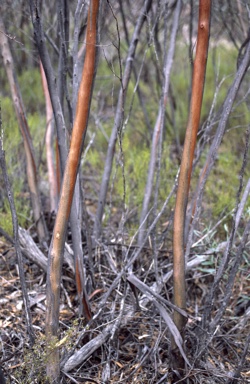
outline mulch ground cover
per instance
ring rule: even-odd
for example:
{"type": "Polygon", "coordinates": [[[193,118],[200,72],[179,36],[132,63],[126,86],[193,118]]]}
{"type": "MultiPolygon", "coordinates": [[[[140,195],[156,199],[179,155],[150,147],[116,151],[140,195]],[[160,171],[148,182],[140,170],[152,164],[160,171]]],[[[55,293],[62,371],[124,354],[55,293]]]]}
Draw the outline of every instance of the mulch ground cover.
{"type": "MultiPolygon", "coordinates": [[[[250,359],[249,350],[250,318],[249,299],[250,295],[249,278],[249,263],[246,257],[237,275],[230,303],[202,358],[194,361],[199,343],[199,329],[203,308],[203,301],[213,280],[213,272],[203,265],[190,269],[187,274],[187,311],[190,316],[187,323],[185,347],[186,355],[191,364],[184,379],[173,381],[169,368],[170,344],[171,336],[167,325],[160,313],[150,300],[142,304],[143,293],[134,291],[123,277],[103,304],[104,296],[119,272],[127,246],[110,242],[94,249],[94,271],[96,286],[92,284],[89,273],[87,279],[87,286],[93,315],[100,313],[95,320],[88,325],[84,317],[79,317],[77,297],[73,272],[64,264],[63,275],[61,290],[60,323],[60,338],[62,369],[61,383],[153,383],[250,383],[250,359]],[[71,354],[81,350],[86,345],[90,346],[90,340],[96,340],[96,344],[85,356],[83,361],[72,369],[63,369],[71,354]],[[107,337],[102,337],[109,326],[107,337]]],[[[4,238],[0,238],[0,365],[3,369],[7,383],[45,383],[46,362],[45,347],[46,275],[36,265],[24,258],[24,267],[36,340],[32,349],[29,345],[17,262],[14,248],[4,238]]],[[[134,267],[134,274],[149,287],[153,286],[157,279],[153,261],[153,250],[149,247],[143,250],[134,267]]],[[[172,252],[162,248],[158,254],[158,269],[161,277],[172,269],[172,252]]],[[[162,298],[172,301],[172,278],[163,285],[160,293],[162,298]]],[[[222,303],[225,288],[222,280],[214,309],[214,315],[222,303]]],[[[172,310],[166,307],[171,316],[172,310]]]]}

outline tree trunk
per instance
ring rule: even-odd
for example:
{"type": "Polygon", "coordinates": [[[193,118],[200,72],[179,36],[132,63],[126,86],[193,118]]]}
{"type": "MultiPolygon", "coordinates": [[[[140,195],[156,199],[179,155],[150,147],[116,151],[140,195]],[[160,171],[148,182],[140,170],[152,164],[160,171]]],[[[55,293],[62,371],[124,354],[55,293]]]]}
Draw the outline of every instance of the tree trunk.
{"type": "MultiPolygon", "coordinates": [[[[184,236],[186,212],[190,183],[196,141],[200,118],[204,86],[209,39],[210,25],[210,14],[211,0],[200,0],[199,7],[199,11],[198,32],[196,54],[194,65],[191,101],[189,116],[184,145],[177,192],[174,218],[173,237],[173,269],[174,291],[174,304],[184,310],[186,309],[185,266],[185,251],[184,236]]],[[[185,362],[173,338],[171,351],[172,357],[172,366],[173,372],[178,371],[182,378],[185,367],[185,362]]],[[[174,311],[174,321],[181,335],[184,339],[184,330],[186,318],[176,311],[174,311]]]]}
{"type": "Polygon", "coordinates": [[[37,180],[37,173],[33,145],[25,113],[21,94],[14,70],[13,60],[4,26],[3,20],[0,15],[0,43],[4,64],[6,71],[11,91],[12,98],[19,126],[23,139],[26,158],[26,162],[27,176],[30,193],[31,201],[35,223],[40,244],[45,248],[47,247],[48,234],[42,210],[37,180]]]}
{"type": "MultiPolygon", "coordinates": [[[[58,210],[49,255],[49,261],[47,279],[47,301],[46,328],[47,342],[49,357],[47,364],[47,375],[50,381],[58,384],[60,375],[59,352],[59,348],[57,344],[58,331],[61,275],[62,263],[67,225],[69,218],[76,180],[87,126],[91,101],[93,87],[96,69],[98,16],[99,10],[99,0],[92,0],[89,9],[87,26],[86,53],[81,82],[78,94],[78,100],[75,120],[72,133],[70,149],[65,168],[58,210]]],[[[78,292],[81,292],[83,303],[85,307],[85,314],[88,320],[91,318],[91,313],[88,305],[83,278],[81,274],[83,259],[77,256],[76,261],[76,276],[78,292]]]]}

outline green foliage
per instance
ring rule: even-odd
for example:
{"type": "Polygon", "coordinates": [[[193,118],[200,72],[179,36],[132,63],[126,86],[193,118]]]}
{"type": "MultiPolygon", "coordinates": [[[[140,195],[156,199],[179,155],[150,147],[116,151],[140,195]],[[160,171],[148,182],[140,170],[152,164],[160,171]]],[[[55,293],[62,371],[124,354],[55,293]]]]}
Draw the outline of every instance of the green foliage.
{"type": "MultiPolygon", "coordinates": [[[[224,212],[229,212],[235,207],[236,195],[239,184],[239,176],[242,160],[242,148],[244,148],[244,133],[250,117],[249,110],[244,102],[236,104],[229,120],[229,125],[220,148],[216,164],[210,175],[206,188],[206,194],[204,198],[204,203],[206,207],[206,218],[209,222],[211,215],[217,216],[224,212]]],[[[207,118],[214,99],[214,94],[217,93],[214,113],[218,113],[222,106],[236,71],[237,52],[234,47],[220,45],[216,47],[210,48],[208,57],[206,77],[200,127],[205,122],[207,118]]],[[[176,108],[176,125],[178,129],[180,144],[184,139],[188,116],[188,94],[191,83],[191,64],[187,65],[188,59],[188,50],[182,45],[177,45],[176,63],[173,67],[173,75],[171,79],[176,108]]],[[[198,178],[199,172],[201,168],[195,170],[193,181],[194,189],[198,178]]],[[[171,133],[171,124],[167,121],[168,128],[171,133]]],[[[168,104],[167,109],[168,113],[171,114],[170,106],[168,104]]],[[[245,177],[249,177],[249,171],[245,177]]],[[[215,126],[213,133],[217,127],[215,126]]]]}
{"type": "Polygon", "coordinates": [[[233,209],[235,204],[235,199],[237,191],[238,182],[239,166],[239,161],[236,161],[236,156],[225,149],[220,151],[217,167],[212,171],[211,180],[208,182],[206,190],[207,193],[208,203],[211,207],[212,211],[214,215],[218,215],[226,208],[227,212],[233,209]]]}
{"type": "Polygon", "coordinates": [[[29,70],[25,70],[18,78],[19,85],[21,92],[23,101],[25,108],[27,114],[31,114],[40,112],[44,112],[44,107],[45,105],[40,72],[38,68],[30,68],[29,70]]]}
{"type": "MultiPolygon", "coordinates": [[[[236,196],[239,186],[239,177],[243,159],[243,154],[245,147],[245,133],[249,123],[250,113],[244,101],[235,105],[230,117],[227,129],[224,136],[223,141],[220,147],[216,164],[212,171],[206,187],[206,203],[210,207],[212,214],[217,216],[224,211],[228,212],[235,207],[236,200],[236,196]]],[[[217,109],[222,105],[228,90],[228,85],[232,83],[233,76],[229,76],[224,82],[218,93],[217,109]]],[[[229,66],[225,56],[221,63],[220,73],[225,75],[229,75],[230,71],[234,74],[236,69],[229,66]]],[[[205,90],[208,90],[206,96],[212,103],[212,94],[214,91],[209,96],[209,87],[208,84],[205,90]]],[[[228,51],[232,56],[236,63],[236,52],[233,50],[228,51]]],[[[249,167],[247,167],[245,177],[246,179],[250,177],[249,167]]],[[[207,81],[209,83],[212,79],[210,78],[211,72],[210,70],[207,81]]],[[[225,53],[222,49],[222,58],[225,53]]]]}
{"type": "Polygon", "coordinates": [[[50,355],[50,351],[57,347],[68,351],[73,347],[77,334],[78,330],[79,332],[80,320],[76,318],[72,323],[70,327],[65,331],[60,340],[55,337],[51,337],[50,343],[46,347],[46,338],[44,334],[40,333],[36,340],[36,341],[32,348],[26,349],[24,351],[23,358],[23,362],[18,368],[15,373],[16,379],[19,379],[22,384],[43,384],[47,383],[46,370],[46,364],[48,360],[50,355]]]}
{"type": "MultiPolygon", "coordinates": [[[[131,140],[132,138],[125,134],[123,141],[122,148],[124,160],[124,164],[126,185],[126,199],[125,204],[131,206],[141,206],[143,199],[146,180],[147,174],[147,166],[149,162],[149,149],[144,145],[138,146],[137,147],[135,141],[133,146],[131,146],[131,140]]],[[[115,190],[122,200],[123,193],[122,166],[117,166],[117,172],[115,168],[113,171],[113,177],[116,172],[115,190]]],[[[118,155],[120,158],[122,162],[122,157],[118,155]]]]}
{"type": "Polygon", "coordinates": [[[21,136],[19,131],[18,124],[16,118],[15,112],[12,101],[9,97],[3,97],[2,96],[1,101],[2,126],[3,132],[4,145],[6,152],[9,147],[11,147],[10,144],[14,144],[15,146],[20,143],[20,138],[21,136]]]}
{"type": "Polygon", "coordinates": [[[218,92],[217,96],[216,105],[217,106],[216,110],[221,107],[228,92],[228,88],[232,82],[236,69],[235,63],[237,62],[237,50],[233,47],[225,47],[222,45],[217,46],[219,47],[210,48],[208,56],[207,64],[206,79],[204,91],[202,112],[201,117],[202,122],[205,120],[213,102],[215,92],[218,92]],[[230,62],[234,65],[229,65],[229,56],[230,58],[230,62]],[[219,83],[221,85],[219,88],[219,83]]]}
{"type": "MultiPolygon", "coordinates": [[[[235,48],[231,47],[225,47],[222,45],[217,46],[219,47],[210,48],[207,62],[207,66],[205,86],[203,98],[203,102],[201,114],[201,125],[206,119],[213,102],[215,92],[217,92],[216,109],[220,108],[224,100],[236,69],[235,65],[237,56],[237,52],[235,48]],[[229,63],[228,57],[231,58],[229,63]],[[233,66],[229,64],[233,62],[233,66]],[[218,85],[222,82],[220,87],[218,85]]],[[[192,68],[188,53],[188,47],[180,43],[176,48],[175,62],[172,69],[171,82],[173,96],[176,110],[175,113],[175,119],[176,131],[178,132],[180,144],[184,142],[186,128],[187,124],[191,89],[191,82],[192,68]]],[[[171,122],[167,121],[168,130],[173,130],[171,122]]],[[[167,112],[171,117],[171,110],[169,102],[167,108],[167,112]]]]}
{"type": "MultiPolygon", "coordinates": [[[[21,227],[27,227],[28,224],[30,224],[30,202],[27,194],[22,193],[20,190],[21,185],[14,180],[13,183],[12,188],[14,191],[14,197],[16,213],[17,213],[18,223],[21,227]]],[[[8,234],[12,236],[13,234],[12,217],[9,205],[8,199],[4,198],[1,202],[1,206],[0,225],[8,234]]]]}
{"type": "MultiPolygon", "coordinates": [[[[125,120],[130,113],[128,121],[124,127],[122,141],[122,154],[119,155],[120,150],[118,142],[116,160],[112,175],[112,194],[111,199],[113,206],[121,206],[124,190],[122,163],[124,160],[124,172],[126,184],[126,206],[132,208],[137,206],[139,214],[142,204],[147,176],[150,153],[152,132],[147,131],[144,117],[138,97],[134,90],[133,75],[128,88],[125,110],[125,120]]],[[[177,134],[181,144],[183,143],[188,118],[190,85],[191,85],[191,65],[188,55],[188,48],[180,44],[176,48],[175,62],[172,69],[170,98],[174,104],[175,112],[175,127],[173,127],[171,119],[172,110],[169,101],[167,105],[166,131],[162,155],[162,166],[160,179],[159,196],[161,201],[165,200],[173,184],[179,165],[174,159],[173,148],[177,134]]],[[[205,220],[210,220],[210,214],[218,216],[223,211],[229,212],[235,205],[235,199],[238,186],[238,177],[241,164],[238,147],[243,145],[238,134],[229,130],[224,138],[215,167],[209,178],[206,188],[205,204],[209,212],[205,220]]],[[[216,48],[211,48],[208,59],[206,82],[201,119],[201,124],[205,122],[214,99],[215,90],[217,94],[215,106],[215,113],[221,108],[236,70],[235,65],[237,53],[234,48],[220,46],[216,48]],[[229,55],[233,61],[228,61],[229,55]]],[[[120,85],[117,79],[110,83],[110,75],[111,71],[103,61],[99,69],[98,85],[106,98],[107,105],[112,108],[112,115],[115,111],[116,99],[120,85]]],[[[140,88],[151,125],[153,129],[157,116],[159,96],[157,89],[148,82],[148,77],[142,75],[140,82],[140,88]]],[[[99,129],[87,158],[96,171],[99,180],[101,180],[107,148],[107,140],[99,129]]],[[[248,123],[250,113],[244,104],[239,104],[230,118],[230,126],[233,127],[236,123],[234,116],[236,116],[238,125],[243,127],[248,123]]],[[[106,135],[109,137],[113,123],[112,117],[103,124],[106,135]]],[[[146,62],[144,71],[155,77],[154,71],[146,62]]],[[[192,183],[195,188],[200,169],[197,168],[192,183]]],[[[110,212],[110,207],[106,207],[106,214],[110,212]]],[[[169,205],[173,207],[174,201],[169,205]]],[[[241,127],[241,138],[243,132],[241,127]]]]}
{"type": "MultiPolygon", "coordinates": [[[[16,209],[20,225],[25,225],[30,214],[30,207],[28,199],[24,197],[24,186],[26,178],[25,171],[25,167],[23,167],[23,161],[24,159],[22,153],[23,149],[22,146],[21,137],[15,115],[14,109],[10,98],[5,97],[1,98],[3,138],[3,143],[8,174],[14,196],[16,209]]],[[[8,201],[6,195],[5,187],[3,183],[1,183],[1,195],[0,204],[1,208],[0,225],[5,231],[12,235],[13,231],[12,226],[12,219],[8,201]]]]}
{"type": "Polygon", "coordinates": [[[21,380],[21,382],[25,384],[37,383],[46,384],[46,362],[47,358],[46,356],[45,339],[45,335],[40,334],[34,345],[31,349],[24,350],[24,354],[23,363],[18,369],[15,374],[16,378],[21,380]]]}
{"type": "MultiPolygon", "coordinates": [[[[18,217],[19,225],[24,227],[28,225],[30,214],[30,203],[27,184],[26,173],[26,164],[23,141],[18,125],[15,112],[12,101],[10,97],[2,97],[1,101],[3,140],[7,169],[14,196],[16,209],[18,217]]],[[[41,84],[40,74],[38,69],[32,69],[24,72],[19,78],[20,88],[25,108],[27,112],[27,118],[29,127],[37,158],[40,157],[41,148],[44,148],[44,139],[46,124],[43,111],[44,107],[43,94],[41,84]]],[[[4,196],[6,196],[5,186],[2,182],[0,186],[1,192],[0,204],[1,210],[0,221],[0,225],[7,233],[12,234],[12,220],[8,202],[4,196]]]]}
{"type": "MultiPolygon", "coordinates": [[[[136,206],[139,214],[143,199],[148,169],[152,132],[157,116],[160,88],[151,81],[156,82],[156,72],[154,67],[145,60],[140,82],[140,89],[143,101],[152,129],[148,131],[138,95],[134,90],[135,82],[132,76],[127,93],[127,101],[125,107],[125,124],[122,134],[122,157],[118,143],[116,151],[117,155],[112,177],[113,183],[111,200],[113,205],[117,207],[121,205],[124,193],[122,160],[124,162],[124,172],[126,183],[126,206],[131,209],[136,206]]],[[[177,135],[178,140],[183,143],[188,118],[189,98],[191,79],[191,65],[188,55],[188,49],[183,45],[177,44],[174,64],[172,69],[170,97],[173,103],[175,116],[175,126],[171,120],[172,112],[170,100],[167,104],[166,130],[162,155],[162,166],[160,179],[159,196],[162,201],[166,198],[172,186],[179,164],[174,160],[173,149],[177,135]]],[[[95,172],[96,179],[100,182],[104,166],[109,138],[114,122],[114,115],[121,81],[114,75],[119,75],[119,59],[116,55],[110,62],[110,66],[103,57],[99,64],[92,107],[93,116],[98,115],[99,108],[105,108],[106,118],[100,122],[101,127],[96,127],[91,117],[87,137],[95,132],[95,138],[86,158],[87,162],[95,172]]],[[[230,210],[234,207],[241,161],[238,147],[243,145],[238,134],[230,131],[225,136],[216,165],[209,179],[206,189],[206,205],[214,216],[225,210],[230,210]]],[[[27,199],[23,200],[20,196],[27,192],[27,185],[25,171],[25,158],[23,145],[11,100],[7,97],[2,97],[2,115],[7,166],[14,192],[20,223],[24,226],[30,207],[27,199]]],[[[18,78],[37,159],[44,158],[44,140],[46,126],[44,108],[44,98],[41,85],[40,73],[38,67],[23,71],[18,78]]],[[[233,48],[218,47],[210,49],[208,60],[205,90],[201,121],[205,122],[213,101],[215,91],[220,81],[224,79],[218,91],[215,110],[218,111],[224,100],[236,69],[235,65],[237,53],[233,48]],[[232,60],[228,60],[229,55],[232,60]]],[[[244,103],[238,105],[230,119],[230,127],[246,125],[250,117],[250,113],[244,103]]],[[[1,224],[7,231],[11,232],[11,218],[6,201],[1,200],[2,214],[1,224]]],[[[151,63],[153,53],[149,50],[146,54],[151,63]]],[[[193,182],[193,186],[200,172],[197,168],[193,182]]],[[[5,93],[8,88],[5,83],[5,93]]]]}

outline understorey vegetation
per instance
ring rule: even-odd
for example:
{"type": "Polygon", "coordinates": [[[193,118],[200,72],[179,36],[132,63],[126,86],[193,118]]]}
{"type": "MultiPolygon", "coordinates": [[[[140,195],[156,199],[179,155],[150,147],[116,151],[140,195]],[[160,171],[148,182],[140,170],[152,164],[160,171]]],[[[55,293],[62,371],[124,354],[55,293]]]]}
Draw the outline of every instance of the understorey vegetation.
{"type": "Polygon", "coordinates": [[[31,1],[11,2],[4,0],[0,6],[0,175],[0,383],[140,383],[144,384],[177,383],[248,383],[250,379],[249,361],[250,325],[250,249],[249,245],[250,217],[249,203],[250,181],[249,160],[250,126],[249,70],[250,58],[249,7],[246,0],[213,2],[209,0],[137,1],[84,0],[48,2],[31,1]]]}

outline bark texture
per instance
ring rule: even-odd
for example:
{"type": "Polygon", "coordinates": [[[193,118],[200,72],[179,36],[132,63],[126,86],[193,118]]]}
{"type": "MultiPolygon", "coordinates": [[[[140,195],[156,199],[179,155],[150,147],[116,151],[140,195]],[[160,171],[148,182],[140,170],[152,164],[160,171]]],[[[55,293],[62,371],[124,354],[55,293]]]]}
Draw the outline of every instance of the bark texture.
{"type": "MultiPolygon", "coordinates": [[[[192,91],[189,118],[186,132],[177,191],[174,219],[173,238],[173,258],[174,304],[184,310],[186,309],[185,264],[185,249],[184,238],[186,211],[194,156],[197,134],[199,126],[202,102],[206,69],[207,56],[208,52],[210,25],[210,16],[211,0],[201,0],[199,4],[199,13],[198,30],[196,54],[193,71],[192,91]]],[[[179,371],[182,375],[185,367],[185,362],[174,340],[172,342],[172,365],[173,371],[179,371]]],[[[186,318],[176,311],[174,313],[174,321],[183,338],[186,318]]]]}
{"type": "MultiPolygon", "coordinates": [[[[47,305],[46,328],[47,342],[51,347],[47,367],[47,374],[51,382],[59,382],[60,371],[59,358],[59,348],[57,344],[59,317],[60,288],[61,278],[62,263],[67,225],[69,218],[76,180],[87,126],[90,107],[96,67],[97,43],[97,32],[99,5],[99,0],[92,0],[90,4],[88,16],[86,44],[86,53],[81,82],[79,88],[75,122],[73,128],[70,147],[65,169],[64,174],[57,216],[54,228],[52,241],[49,254],[49,262],[47,278],[47,305]]],[[[85,288],[83,284],[83,276],[80,275],[82,270],[82,259],[76,257],[76,276],[78,292],[81,293],[87,319],[91,319],[91,313],[86,299],[85,288]]]]}

